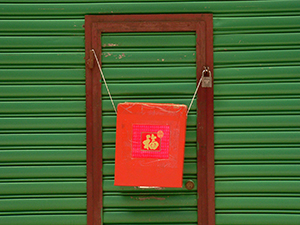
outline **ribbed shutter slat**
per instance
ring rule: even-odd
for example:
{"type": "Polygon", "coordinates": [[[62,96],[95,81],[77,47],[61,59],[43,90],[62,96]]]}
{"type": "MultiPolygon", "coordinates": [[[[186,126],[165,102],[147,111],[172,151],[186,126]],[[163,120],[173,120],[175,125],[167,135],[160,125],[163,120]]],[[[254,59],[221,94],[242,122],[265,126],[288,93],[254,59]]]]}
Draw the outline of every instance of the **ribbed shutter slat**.
{"type": "Polygon", "coordinates": [[[12,53],[0,53],[0,66],[15,65],[43,65],[41,66],[50,65],[55,65],[53,66],[62,65],[84,65],[84,61],[82,60],[84,57],[84,53],[75,53],[59,52],[53,53],[49,52],[35,53],[37,52],[33,52],[29,53],[20,53],[16,54],[12,53]]]}
{"type": "MultiPolygon", "coordinates": [[[[52,15],[81,16],[85,14],[96,14],[100,11],[104,14],[112,13],[112,5],[115,12],[125,14],[143,13],[147,14],[152,13],[175,13],[203,12],[201,13],[213,12],[217,14],[223,14],[227,15],[236,13],[242,15],[249,13],[251,15],[254,13],[283,13],[287,12],[292,13],[297,13],[298,6],[296,2],[292,0],[286,1],[279,0],[281,1],[270,2],[260,1],[254,2],[250,8],[248,2],[241,1],[239,4],[213,2],[208,6],[206,2],[202,2],[186,1],[182,2],[172,1],[162,1],[152,2],[148,0],[142,3],[135,0],[131,2],[122,2],[121,0],[117,0],[115,4],[111,5],[111,0],[106,0],[100,3],[89,1],[89,5],[85,2],[72,1],[72,4],[64,3],[67,1],[61,1],[56,3],[55,8],[52,3],[42,2],[32,2],[31,5],[21,5],[4,3],[2,6],[4,15],[32,15],[39,16],[52,15]]],[[[249,23],[249,25],[254,25],[253,23],[249,23]]],[[[247,21],[243,21],[243,22],[248,24],[247,21]]],[[[234,27],[234,24],[230,28],[234,27]]]]}
{"type": "Polygon", "coordinates": [[[196,68],[192,66],[189,67],[187,66],[183,67],[170,67],[166,68],[162,67],[154,67],[142,68],[144,67],[138,68],[133,67],[123,68],[103,68],[103,72],[104,72],[107,80],[122,80],[126,81],[128,79],[132,79],[133,81],[137,77],[139,77],[139,80],[147,79],[152,80],[160,79],[158,80],[167,79],[176,79],[174,78],[181,79],[193,79],[196,75],[196,68]],[[182,76],[184,73],[184,77],[182,76]]]}
{"type": "Polygon", "coordinates": [[[300,158],[300,149],[296,147],[270,147],[266,146],[265,148],[261,147],[252,148],[254,147],[247,148],[241,149],[243,148],[236,148],[228,149],[216,148],[215,150],[215,154],[216,160],[250,160],[299,160],[300,158]]]}
{"type": "MultiPolygon", "coordinates": [[[[177,189],[171,188],[165,188],[160,190],[152,189],[138,189],[138,192],[136,188],[137,187],[115,186],[114,187],[114,182],[113,177],[102,180],[104,181],[103,182],[103,188],[104,194],[106,194],[110,192],[136,192],[136,195],[144,195],[144,193],[148,194],[149,193],[157,193],[158,191],[163,193],[164,192],[179,193],[184,192],[189,193],[192,191],[187,190],[184,186],[184,184],[182,188],[175,188],[177,189]]],[[[197,189],[197,179],[188,179],[184,178],[183,180],[183,184],[190,180],[194,182],[195,184],[195,188],[193,189],[197,189]]]]}
{"type": "Polygon", "coordinates": [[[216,165],[216,176],[221,178],[222,177],[242,177],[246,178],[251,177],[259,177],[263,176],[272,177],[291,177],[291,178],[300,176],[300,165],[294,164],[292,162],[288,165],[284,164],[272,165],[270,161],[270,164],[261,164],[257,163],[253,165],[245,164],[247,165],[216,165]]]}
{"type": "Polygon", "coordinates": [[[65,133],[57,134],[4,134],[0,134],[0,139],[1,145],[10,146],[20,146],[24,145],[29,146],[46,145],[50,146],[57,145],[72,145],[77,146],[79,145],[84,146],[85,144],[85,134],[79,133],[68,133],[70,134],[63,132],[65,133]]]}
{"type": "MultiPolygon", "coordinates": [[[[137,96],[144,95],[178,95],[191,95],[192,97],[195,88],[195,84],[191,82],[180,83],[178,82],[174,83],[170,82],[166,83],[158,83],[140,82],[142,83],[132,84],[129,83],[125,85],[119,84],[110,84],[109,86],[111,93],[115,93],[116,97],[118,95],[122,95],[122,93],[126,93],[126,95],[139,95],[137,96]]],[[[107,91],[106,91],[104,86],[103,85],[102,92],[103,96],[107,95],[107,91]]]]}
{"type": "Polygon", "coordinates": [[[26,195],[33,194],[50,194],[48,195],[55,194],[85,194],[86,192],[86,183],[84,180],[80,181],[71,181],[65,180],[67,181],[59,181],[45,182],[41,181],[41,182],[34,181],[32,182],[28,181],[17,183],[19,182],[5,183],[0,183],[1,193],[1,194],[6,195],[10,195],[21,194],[23,195],[28,194],[26,195]],[[22,189],[20,189],[20,184],[22,187],[22,189]]]}
{"type": "Polygon", "coordinates": [[[27,162],[31,163],[34,162],[49,162],[54,161],[58,162],[75,161],[84,162],[86,158],[86,152],[84,147],[83,147],[76,149],[66,149],[58,148],[56,149],[54,148],[50,150],[48,149],[42,149],[36,148],[38,149],[29,148],[29,149],[25,147],[25,149],[21,149],[3,150],[0,151],[0,162],[23,162],[21,163],[27,162]]]}
{"type": "Polygon", "coordinates": [[[59,178],[63,177],[80,178],[84,178],[85,176],[85,167],[84,165],[80,166],[69,165],[61,166],[25,166],[19,165],[21,166],[1,166],[0,171],[0,178],[34,178],[59,178]]]}
{"type": "Polygon", "coordinates": [[[194,211],[159,211],[137,212],[104,212],[104,216],[103,219],[105,224],[116,223],[131,223],[129,224],[145,222],[146,223],[175,223],[188,222],[192,223],[193,222],[197,222],[197,212],[196,210],[194,211]]]}
{"type": "Polygon", "coordinates": [[[75,215],[77,214],[71,215],[22,215],[14,216],[16,215],[8,216],[1,216],[0,221],[1,225],[17,225],[21,224],[26,225],[38,225],[42,224],[49,225],[58,225],[62,224],[69,225],[78,225],[85,224],[86,222],[86,216],[83,212],[82,214],[75,215]]]}
{"type": "Polygon", "coordinates": [[[104,207],[116,207],[120,208],[122,207],[126,208],[133,207],[154,207],[152,208],[161,207],[159,208],[168,207],[176,207],[180,206],[183,207],[187,207],[196,206],[197,204],[197,200],[195,195],[158,195],[156,196],[105,196],[103,202],[104,200],[104,207]]]}
{"type": "Polygon", "coordinates": [[[238,225],[236,224],[251,225],[262,225],[260,224],[276,225],[283,224],[296,225],[299,223],[300,217],[298,214],[274,214],[270,213],[270,214],[265,213],[255,214],[248,214],[238,213],[236,214],[220,214],[216,216],[216,220],[221,221],[223,221],[218,224],[223,225],[231,224],[238,225]],[[251,220],[251,223],[246,222],[251,220]]]}

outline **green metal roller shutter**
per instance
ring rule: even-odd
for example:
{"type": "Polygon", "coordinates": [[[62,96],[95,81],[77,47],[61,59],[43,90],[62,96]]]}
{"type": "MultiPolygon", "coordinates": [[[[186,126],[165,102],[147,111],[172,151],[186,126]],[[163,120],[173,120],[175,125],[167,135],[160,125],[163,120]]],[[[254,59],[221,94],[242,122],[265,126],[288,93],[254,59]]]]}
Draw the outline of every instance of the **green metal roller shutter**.
{"type": "MultiPolygon", "coordinates": [[[[298,0],[256,1],[161,1],[154,2],[114,1],[54,0],[50,2],[41,0],[13,0],[1,0],[0,42],[1,54],[1,85],[28,85],[39,84],[50,85],[63,83],[69,85],[75,82],[84,88],[84,14],[136,13],[214,13],[215,69],[216,97],[215,101],[216,157],[216,224],[269,224],[299,224],[300,206],[294,203],[299,199],[299,174],[297,174],[299,163],[298,118],[300,107],[299,94],[293,85],[299,83],[299,47],[300,9],[298,0]],[[237,90],[239,83],[252,84],[246,88],[267,85],[273,89],[267,93],[263,88],[254,93],[242,89],[243,93],[237,90]],[[235,88],[235,94],[224,90],[231,87],[235,88]],[[245,59],[246,53],[252,54],[251,58],[245,59]],[[243,143],[237,143],[244,133],[243,143]],[[286,84],[295,90],[285,89],[286,84]],[[56,58],[52,58],[59,53],[64,53],[56,58]],[[284,94],[280,88],[285,88],[284,94]],[[49,56],[49,61],[45,60],[49,56]]],[[[66,96],[62,97],[49,95],[37,98],[33,96],[2,97],[0,103],[2,140],[0,155],[1,165],[15,167],[6,163],[18,162],[18,165],[35,166],[37,161],[41,167],[43,162],[48,164],[60,162],[78,162],[85,166],[85,141],[81,139],[79,147],[67,139],[59,140],[62,145],[54,146],[51,138],[58,142],[57,137],[68,137],[49,133],[38,133],[43,130],[47,131],[58,128],[49,128],[49,124],[43,129],[35,127],[30,129],[39,136],[26,136],[16,131],[29,129],[18,125],[16,121],[8,123],[10,128],[3,129],[6,119],[20,118],[27,122],[30,114],[39,117],[78,117],[85,118],[84,90],[80,90],[80,96],[66,96]],[[46,138],[47,143],[32,146],[32,141],[39,140],[35,137],[46,138]],[[22,136],[24,142],[18,141],[18,145],[13,144],[22,136]],[[8,138],[10,133],[12,138],[9,146],[8,138]]],[[[72,176],[70,181],[64,178],[59,178],[54,182],[42,182],[40,178],[2,178],[0,192],[2,198],[1,203],[9,199],[14,209],[1,212],[0,224],[86,224],[85,202],[74,213],[58,214],[62,208],[48,211],[27,210],[28,203],[23,209],[18,209],[18,199],[48,200],[75,195],[85,201],[86,186],[85,173],[78,183],[72,176]]],[[[71,202],[67,207],[68,212],[74,209],[71,202]]],[[[86,132],[81,124],[81,136],[86,132]]],[[[73,130],[75,126],[70,126],[65,130],[73,130]]],[[[107,151],[105,157],[109,157],[111,151],[107,151]]],[[[7,202],[2,206],[6,208],[7,202]]]]}
{"type": "MultiPolygon", "coordinates": [[[[85,96],[85,74],[83,56],[84,38],[76,36],[67,36],[56,26],[60,21],[21,20],[7,20],[1,22],[2,31],[0,38],[1,51],[0,56],[0,225],[34,225],[49,224],[54,225],[65,224],[86,224],[86,183],[85,96]],[[56,24],[51,31],[53,36],[44,35],[45,28],[51,23],[56,24]],[[43,24],[43,28],[37,29],[37,23],[43,24]],[[20,28],[15,27],[22,24],[20,28]]],[[[76,34],[76,30],[69,28],[70,34],[76,34]]]]}
{"type": "MultiPolygon", "coordinates": [[[[120,33],[112,34],[102,34],[102,65],[111,93],[116,104],[122,102],[147,102],[189,104],[196,87],[196,39],[194,33],[181,33],[153,33],[125,34],[120,33]]],[[[103,115],[103,215],[104,224],[131,224],[135,223],[142,224],[164,223],[189,224],[197,224],[197,188],[190,191],[184,187],[179,189],[166,188],[161,190],[149,189],[138,189],[134,187],[120,187],[114,186],[114,157],[116,116],[103,83],[102,91],[103,115]]],[[[196,102],[188,117],[185,160],[184,165],[184,185],[190,179],[197,185],[196,150],[196,102]]]]}
{"type": "Polygon", "coordinates": [[[214,45],[215,75],[214,103],[215,107],[215,148],[216,204],[216,224],[224,225],[243,224],[259,225],[292,224],[299,224],[300,195],[299,168],[300,150],[299,146],[300,134],[299,130],[300,120],[299,114],[300,74],[299,59],[300,59],[298,27],[293,25],[299,22],[299,17],[286,16],[282,17],[262,17],[216,18],[214,22],[215,26],[214,45]]]}

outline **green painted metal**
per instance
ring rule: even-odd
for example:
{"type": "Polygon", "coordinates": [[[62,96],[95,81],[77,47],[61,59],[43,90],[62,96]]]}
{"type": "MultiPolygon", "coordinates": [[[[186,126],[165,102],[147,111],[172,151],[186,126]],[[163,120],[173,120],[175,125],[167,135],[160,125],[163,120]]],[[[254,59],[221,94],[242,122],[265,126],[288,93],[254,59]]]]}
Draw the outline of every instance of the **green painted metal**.
{"type": "Polygon", "coordinates": [[[1,195],[41,195],[62,194],[66,195],[71,194],[86,194],[86,183],[84,179],[77,181],[74,178],[70,181],[66,179],[62,181],[59,181],[48,179],[48,181],[38,181],[36,178],[35,181],[30,181],[10,182],[4,182],[0,183],[1,195]]]}
{"type": "Polygon", "coordinates": [[[189,62],[192,63],[196,61],[196,52],[194,51],[181,51],[159,52],[145,51],[135,52],[121,51],[119,52],[104,52],[102,55],[102,62],[103,64],[108,63],[162,63],[160,64],[169,63],[177,63],[175,62],[185,63],[189,62]]]}
{"type": "Polygon", "coordinates": [[[0,92],[2,97],[56,97],[64,97],[68,96],[75,97],[84,97],[85,89],[86,88],[82,85],[21,85],[23,86],[18,85],[10,86],[6,85],[0,87],[0,92]]]}
{"type": "Polygon", "coordinates": [[[77,225],[86,224],[86,216],[84,212],[83,212],[78,213],[74,212],[66,215],[55,215],[51,214],[47,215],[22,215],[14,216],[16,215],[1,216],[0,220],[1,224],[6,225],[16,225],[20,224],[27,225],[38,225],[42,224],[49,225],[57,225],[61,224],[70,225],[77,225]]]}
{"type": "Polygon", "coordinates": [[[179,13],[200,13],[198,12],[207,13],[243,13],[248,12],[253,13],[280,12],[296,12],[299,8],[299,3],[294,0],[288,1],[276,1],[272,2],[266,1],[260,1],[252,3],[242,1],[238,4],[235,4],[231,1],[224,3],[218,1],[200,2],[179,2],[175,1],[171,2],[170,1],[164,2],[161,1],[157,2],[135,2],[115,3],[112,11],[109,1],[105,1],[102,3],[92,3],[88,4],[84,3],[72,3],[74,4],[58,3],[54,4],[36,3],[22,5],[16,4],[10,4],[4,3],[1,7],[1,13],[4,15],[47,15],[74,15],[81,16],[85,14],[98,14],[99,11],[106,14],[109,13],[172,13],[176,12],[179,13]]]}
{"type": "Polygon", "coordinates": [[[194,47],[195,39],[195,35],[177,35],[176,33],[172,35],[161,35],[159,36],[155,35],[151,35],[143,36],[142,34],[138,36],[136,35],[132,35],[128,37],[123,37],[122,35],[118,36],[107,36],[103,35],[102,39],[102,43],[101,43],[103,47],[116,47],[120,48],[137,47],[146,47],[150,50],[155,47],[175,47],[179,46],[186,47],[194,47]]]}
{"type": "Polygon", "coordinates": [[[61,177],[68,178],[83,178],[86,176],[85,171],[85,167],[84,165],[78,166],[80,165],[75,165],[75,166],[71,164],[71,165],[58,166],[54,165],[46,165],[42,166],[38,165],[34,166],[1,166],[0,171],[0,179],[15,178],[63,178],[61,177]]]}
{"type": "Polygon", "coordinates": [[[285,115],[287,116],[279,115],[250,116],[246,116],[230,116],[232,117],[224,116],[216,116],[215,119],[215,125],[216,129],[243,128],[251,128],[253,129],[258,128],[256,129],[265,128],[298,128],[300,125],[300,116],[298,115],[285,115]]]}
{"type": "Polygon", "coordinates": [[[81,132],[82,133],[72,133],[72,131],[69,131],[69,133],[65,132],[57,133],[52,134],[52,133],[24,134],[12,133],[14,134],[0,134],[0,140],[1,146],[38,146],[42,145],[55,146],[55,145],[60,146],[84,146],[86,141],[85,138],[85,134],[81,132]]]}
{"type": "Polygon", "coordinates": [[[287,214],[281,213],[283,214],[259,213],[246,214],[244,213],[240,213],[236,214],[220,214],[216,216],[216,223],[222,225],[236,225],[240,224],[249,225],[262,225],[260,224],[277,225],[284,224],[297,225],[299,222],[300,218],[299,214],[287,214]]]}
{"type": "Polygon", "coordinates": [[[215,49],[219,51],[230,50],[245,49],[243,50],[264,49],[269,49],[274,48],[272,49],[287,48],[294,48],[298,45],[300,36],[298,33],[277,33],[275,34],[235,34],[219,35],[214,39],[214,43],[215,49]]]}
{"type": "Polygon", "coordinates": [[[265,194],[286,193],[295,194],[299,193],[299,188],[300,182],[299,180],[289,179],[285,180],[283,179],[279,180],[275,178],[273,179],[275,180],[258,179],[252,180],[237,180],[227,181],[225,180],[221,181],[218,180],[215,182],[216,186],[216,193],[229,193],[232,195],[242,194],[246,195],[250,193],[261,194],[265,194]]]}
{"type": "Polygon", "coordinates": [[[137,212],[105,212],[103,213],[103,217],[104,223],[124,223],[125,220],[128,223],[176,223],[197,222],[197,211],[186,211],[182,210],[178,211],[165,211],[157,210],[159,211],[137,212]]]}
{"type": "Polygon", "coordinates": [[[292,112],[296,112],[300,110],[300,100],[296,98],[295,99],[291,98],[286,98],[284,99],[280,98],[276,99],[268,98],[259,98],[259,95],[257,99],[250,98],[246,99],[233,99],[215,100],[214,102],[215,112],[218,113],[229,113],[229,112],[233,114],[237,113],[258,114],[283,113],[288,114],[292,112]]]}
{"type": "Polygon", "coordinates": [[[243,52],[243,51],[216,52],[214,55],[215,64],[216,68],[221,67],[230,67],[235,66],[239,64],[250,66],[253,64],[257,65],[257,64],[266,66],[271,65],[282,65],[294,63],[299,62],[300,51],[293,49],[291,50],[278,50],[256,51],[247,51],[243,52]]]}
{"type": "MultiPolygon", "coordinates": [[[[84,18],[76,19],[53,19],[49,20],[31,19],[11,20],[8,18],[1,22],[0,28],[2,35],[13,34],[15,35],[18,32],[22,32],[22,34],[30,34],[34,32],[37,34],[44,34],[48,35],[53,36],[57,34],[59,35],[64,34],[68,34],[68,36],[72,36],[77,33],[80,33],[82,37],[84,30],[83,26],[84,22],[84,18]]],[[[84,49],[84,46],[80,47],[84,49]]]]}
{"type": "Polygon", "coordinates": [[[219,132],[215,134],[215,141],[216,145],[221,144],[225,144],[223,145],[230,144],[234,145],[237,144],[297,144],[299,143],[300,133],[299,131],[253,131],[255,132],[249,131],[236,131],[232,132],[219,132]]]}
{"type": "Polygon", "coordinates": [[[34,117],[36,118],[0,118],[0,129],[2,130],[17,129],[39,129],[43,130],[52,129],[85,129],[85,118],[71,117],[46,117],[38,118],[34,117]]]}
{"type": "Polygon", "coordinates": [[[248,84],[216,84],[215,87],[215,96],[227,96],[242,96],[246,95],[253,96],[259,95],[261,96],[266,95],[270,95],[274,96],[279,95],[298,95],[300,92],[300,83],[295,82],[291,83],[287,83],[287,82],[283,85],[279,83],[275,83],[269,82],[270,83],[248,84]]]}
{"type": "Polygon", "coordinates": [[[276,147],[266,146],[265,148],[261,147],[239,148],[228,148],[230,149],[222,148],[216,148],[215,151],[215,160],[217,160],[220,164],[220,162],[233,160],[236,162],[244,161],[248,162],[252,160],[264,160],[264,162],[274,162],[270,160],[273,160],[279,162],[282,160],[289,160],[292,164],[294,159],[295,160],[300,160],[300,149],[296,147],[282,147],[278,146],[276,147]]]}
{"type": "Polygon", "coordinates": [[[84,198],[49,198],[51,199],[46,198],[43,198],[39,199],[5,199],[1,200],[0,207],[1,211],[29,211],[48,210],[46,211],[55,210],[83,210],[85,209],[86,199],[84,198]]]}
{"type": "Polygon", "coordinates": [[[13,49],[31,49],[35,50],[42,49],[49,49],[53,48],[62,49],[73,49],[71,48],[81,49],[84,44],[84,38],[82,37],[0,37],[0,47],[6,49],[12,50],[13,49]]]}
{"type": "Polygon", "coordinates": [[[216,202],[216,208],[217,210],[221,208],[224,209],[276,209],[280,209],[284,210],[285,209],[299,209],[300,199],[296,197],[283,197],[285,198],[279,197],[220,197],[216,202]]]}
{"type": "Polygon", "coordinates": [[[296,163],[286,164],[278,164],[269,162],[269,164],[260,164],[258,163],[254,164],[236,165],[216,165],[215,168],[215,176],[219,178],[224,177],[264,177],[299,177],[300,175],[300,165],[296,163]]]}
{"type": "Polygon", "coordinates": [[[1,59],[0,78],[1,85],[0,114],[0,160],[1,166],[0,203],[1,213],[0,224],[73,224],[86,224],[86,168],[85,163],[86,157],[85,142],[85,74],[83,57],[84,41],[84,36],[60,36],[66,35],[83,32],[82,19],[79,20],[80,25],[76,30],[77,22],[61,20],[59,25],[57,21],[23,20],[7,20],[1,23],[1,59]],[[58,29],[62,31],[57,36],[58,29]]]}
{"type": "Polygon", "coordinates": [[[268,67],[264,67],[258,66],[256,67],[247,67],[227,68],[223,68],[215,69],[215,82],[216,84],[221,82],[224,83],[240,82],[243,81],[243,83],[248,82],[260,82],[264,81],[264,82],[272,80],[281,81],[287,81],[291,79],[295,79],[299,78],[299,74],[300,66],[284,66],[268,67]]]}
{"type": "Polygon", "coordinates": [[[23,165],[26,162],[32,163],[35,162],[71,162],[85,162],[86,158],[86,152],[84,147],[81,148],[83,149],[62,149],[64,148],[58,149],[49,150],[47,149],[33,149],[5,150],[1,150],[0,153],[0,162],[8,163],[12,163],[13,162],[18,163],[22,162],[23,165]]]}
{"type": "Polygon", "coordinates": [[[21,83],[25,81],[30,82],[47,82],[45,81],[52,82],[59,82],[61,83],[65,81],[66,82],[85,82],[84,78],[85,76],[85,70],[83,69],[46,69],[48,70],[42,69],[25,69],[21,68],[23,69],[2,69],[0,70],[1,74],[0,78],[1,82],[7,82],[5,83],[12,82],[19,82],[21,83]]]}
{"type": "MultiPolygon", "coordinates": [[[[300,24],[300,4],[299,0],[255,1],[183,1],[171,0],[141,1],[133,0],[126,2],[118,0],[53,0],[49,3],[43,0],[2,0],[0,4],[1,17],[0,30],[0,93],[0,209],[0,225],[33,225],[86,224],[85,121],[84,14],[196,13],[214,13],[214,19],[215,148],[216,190],[216,225],[269,225],[299,225],[299,172],[300,152],[299,114],[300,110],[299,89],[300,54],[299,50],[300,24]]],[[[193,52],[195,37],[193,33],[155,35],[125,35],[105,34],[102,38],[102,45],[104,49],[103,70],[117,104],[124,101],[169,102],[188,105],[194,89],[196,73],[193,52]],[[132,67],[139,60],[139,67],[132,67]]],[[[196,203],[197,194],[186,189],[139,190],[129,187],[114,187],[113,182],[115,119],[114,111],[103,88],[104,174],[104,224],[197,224],[196,203]]],[[[193,104],[191,114],[188,119],[188,130],[185,154],[185,165],[184,184],[189,180],[195,181],[195,160],[197,152],[195,140],[196,104],[193,104]]]]}
{"type": "Polygon", "coordinates": [[[83,65],[84,63],[83,59],[84,57],[84,53],[80,52],[81,53],[69,53],[63,52],[51,53],[47,53],[43,52],[41,53],[17,53],[19,54],[11,53],[0,53],[0,65],[33,65],[67,65],[83,65]]]}
{"type": "Polygon", "coordinates": [[[28,114],[33,114],[35,115],[39,113],[51,114],[56,113],[84,113],[85,111],[85,101],[65,101],[67,100],[59,101],[30,101],[26,100],[24,101],[12,101],[8,102],[4,101],[1,102],[0,112],[4,114],[10,113],[14,115],[15,114],[25,113],[28,114]]]}
{"type": "MultiPolygon", "coordinates": [[[[165,83],[141,83],[131,84],[133,83],[125,84],[112,84],[108,87],[110,87],[110,91],[116,95],[121,95],[125,92],[128,95],[139,95],[137,96],[145,95],[149,96],[150,95],[163,95],[161,94],[170,95],[193,95],[194,90],[195,88],[195,84],[191,82],[180,83],[178,82],[174,83],[170,81],[171,82],[165,83]]],[[[106,96],[108,95],[106,90],[103,84],[102,93],[105,97],[106,96]]]]}
{"type": "MultiPolygon", "coordinates": [[[[184,193],[190,195],[191,193],[191,191],[186,189],[185,186],[184,186],[187,181],[193,181],[195,185],[195,188],[193,189],[197,189],[197,179],[191,178],[185,178],[184,176],[183,183],[183,187],[181,188],[165,188],[160,190],[152,189],[139,189],[137,193],[137,191],[136,187],[118,186],[114,186],[114,182],[113,177],[109,177],[103,180],[103,190],[104,192],[108,192],[109,191],[113,193],[116,192],[126,193],[129,192],[135,192],[135,195],[140,195],[142,196],[147,195],[150,193],[156,193],[156,195],[158,191],[161,193],[169,193],[171,192],[172,194],[177,193],[184,193]]],[[[196,194],[195,191],[194,194],[196,194]]]]}
{"type": "Polygon", "coordinates": [[[197,206],[197,200],[196,195],[157,195],[141,196],[137,196],[131,195],[133,196],[104,196],[103,203],[105,208],[106,207],[116,207],[120,208],[137,207],[150,207],[154,208],[159,207],[163,209],[163,207],[175,207],[179,206],[184,207],[192,207],[197,206]]]}
{"type": "Polygon", "coordinates": [[[169,68],[160,67],[136,68],[132,67],[122,68],[103,68],[103,74],[104,72],[107,79],[107,80],[113,83],[114,81],[118,82],[121,80],[124,82],[129,79],[132,83],[136,77],[139,76],[139,79],[150,79],[154,80],[159,79],[159,80],[164,79],[168,79],[173,78],[182,79],[182,74],[184,74],[184,79],[193,79],[196,75],[196,71],[195,67],[191,66],[190,67],[184,66],[186,67],[167,67],[169,68]]]}

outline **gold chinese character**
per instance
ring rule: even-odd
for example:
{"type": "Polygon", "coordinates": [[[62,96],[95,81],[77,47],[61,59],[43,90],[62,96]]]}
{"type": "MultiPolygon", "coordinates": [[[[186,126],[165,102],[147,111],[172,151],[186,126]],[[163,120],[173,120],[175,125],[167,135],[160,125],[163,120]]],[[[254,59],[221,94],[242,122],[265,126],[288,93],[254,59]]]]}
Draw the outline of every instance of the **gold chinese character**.
{"type": "Polygon", "coordinates": [[[150,147],[150,150],[156,150],[158,148],[159,144],[155,139],[158,138],[153,134],[151,135],[146,135],[146,140],[143,141],[144,146],[144,150],[145,149],[149,150],[150,147]],[[151,141],[150,139],[151,137],[151,141]]]}

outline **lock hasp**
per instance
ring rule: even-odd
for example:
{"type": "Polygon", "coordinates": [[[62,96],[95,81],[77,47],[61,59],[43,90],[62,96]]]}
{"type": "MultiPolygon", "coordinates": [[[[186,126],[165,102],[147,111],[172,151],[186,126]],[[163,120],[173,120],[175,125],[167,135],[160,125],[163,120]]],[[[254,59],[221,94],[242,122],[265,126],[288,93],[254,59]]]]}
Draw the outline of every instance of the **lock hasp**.
{"type": "Polygon", "coordinates": [[[159,187],[182,187],[182,182],[184,153],[186,129],[187,109],[186,105],[170,104],[140,103],[123,103],[118,105],[117,116],[116,146],[115,165],[115,185],[120,186],[136,186],[159,187]]]}

